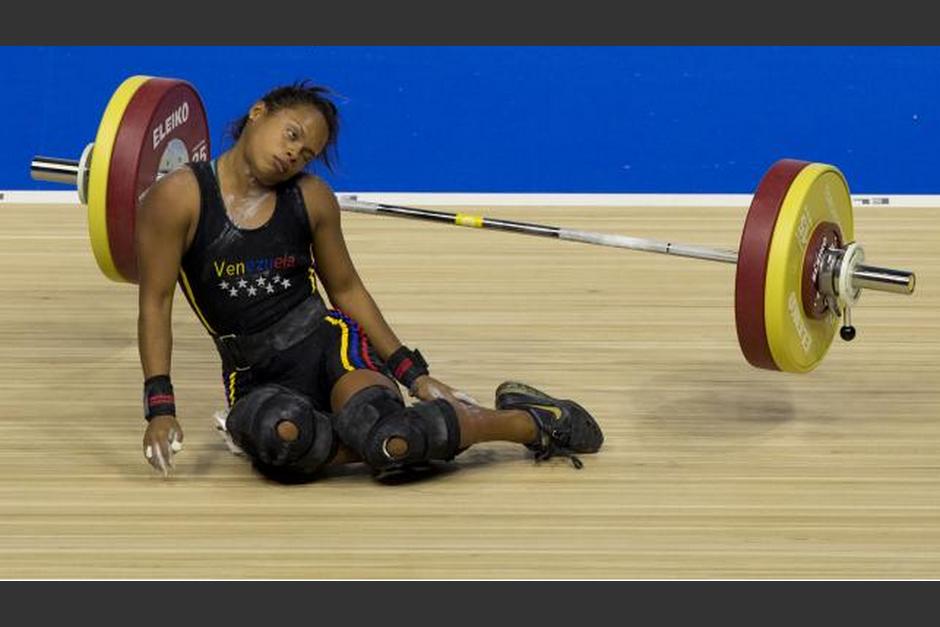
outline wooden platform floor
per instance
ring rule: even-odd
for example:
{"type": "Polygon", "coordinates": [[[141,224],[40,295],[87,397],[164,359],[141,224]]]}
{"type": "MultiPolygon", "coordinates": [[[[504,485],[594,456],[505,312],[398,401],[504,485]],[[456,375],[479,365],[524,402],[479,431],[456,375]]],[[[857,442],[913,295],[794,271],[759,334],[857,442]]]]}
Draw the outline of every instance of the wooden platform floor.
{"type": "MultiPolygon", "coordinates": [[[[854,316],[859,336],[851,345],[837,340],[822,366],[806,377],[751,369],[738,350],[733,323],[733,266],[519,236],[376,217],[344,215],[347,238],[360,272],[397,333],[427,356],[437,377],[490,403],[497,384],[512,377],[578,401],[597,415],[606,433],[606,446],[577,472],[561,458],[537,465],[520,446],[481,444],[432,477],[400,485],[377,484],[363,467],[351,467],[313,484],[287,487],[264,481],[242,459],[232,456],[211,428],[210,415],[224,404],[220,371],[211,342],[179,294],[176,298],[173,376],[187,442],[171,481],[156,478],[139,452],[142,429],[135,287],[110,283],[98,272],[87,241],[84,210],[76,206],[0,206],[0,578],[393,578],[694,579],[937,578],[940,574],[940,246],[940,209],[858,208],[857,233],[872,264],[916,270],[919,288],[912,297],[865,292],[854,316]]],[[[489,215],[572,227],[736,248],[744,209],[513,208],[488,210],[489,215]]]]}

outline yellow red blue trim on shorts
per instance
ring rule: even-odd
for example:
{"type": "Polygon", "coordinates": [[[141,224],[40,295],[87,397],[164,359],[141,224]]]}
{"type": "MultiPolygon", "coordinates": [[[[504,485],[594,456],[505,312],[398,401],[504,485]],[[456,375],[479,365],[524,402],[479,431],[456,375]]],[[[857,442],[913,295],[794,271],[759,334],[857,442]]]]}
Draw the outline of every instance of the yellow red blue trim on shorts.
{"type": "Polygon", "coordinates": [[[233,370],[230,374],[228,378],[228,387],[227,385],[228,393],[228,402],[229,406],[233,405],[235,401],[235,391],[237,370],[233,370]]]}
{"type": "Polygon", "coordinates": [[[349,371],[356,369],[362,369],[379,370],[370,357],[367,338],[356,321],[337,310],[330,310],[325,317],[327,321],[342,328],[341,357],[344,368],[349,371]]]}

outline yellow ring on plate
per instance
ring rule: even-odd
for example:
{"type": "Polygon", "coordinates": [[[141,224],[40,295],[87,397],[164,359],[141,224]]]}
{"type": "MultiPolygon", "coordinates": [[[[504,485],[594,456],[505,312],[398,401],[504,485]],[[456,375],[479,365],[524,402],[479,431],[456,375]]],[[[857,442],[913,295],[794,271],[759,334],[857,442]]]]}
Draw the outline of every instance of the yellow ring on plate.
{"type": "Polygon", "coordinates": [[[806,166],[796,177],[787,192],[777,217],[768,257],[765,286],[765,321],[768,344],[775,363],[782,371],[800,373],[810,372],[819,364],[830,346],[840,319],[831,311],[821,319],[814,319],[806,315],[802,300],[802,286],[804,259],[811,237],[817,225],[823,222],[831,222],[839,226],[845,244],[854,240],[854,231],[851,198],[845,176],[835,167],[827,164],[815,163],[806,166]]]}
{"type": "Polygon", "coordinates": [[[139,88],[152,77],[146,76],[132,76],[124,81],[111,96],[98,128],[95,140],[89,173],[88,188],[88,226],[92,249],[99,268],[109,279],[120,282],[129,281],[119,273],[113,261],[108,235],[107,206],[107,195],[108,175],[112,152],[122,118],[132,98],[139,88]]]}

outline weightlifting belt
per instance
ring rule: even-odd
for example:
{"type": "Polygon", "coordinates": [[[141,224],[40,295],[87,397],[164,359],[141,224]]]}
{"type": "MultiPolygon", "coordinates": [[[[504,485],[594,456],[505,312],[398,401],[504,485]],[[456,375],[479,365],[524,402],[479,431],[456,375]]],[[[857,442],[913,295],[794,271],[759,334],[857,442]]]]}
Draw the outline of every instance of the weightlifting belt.
{"type": "Polygon", "coordinates": [[[257,333],[239,335],[231,334],[212,337],[222,360],[223,368],[229,370],[245,371],[294,345],[309,335],[326,312],[326,306],[320,297],[312,297],[306,299],[276,322],[257,333]]]}

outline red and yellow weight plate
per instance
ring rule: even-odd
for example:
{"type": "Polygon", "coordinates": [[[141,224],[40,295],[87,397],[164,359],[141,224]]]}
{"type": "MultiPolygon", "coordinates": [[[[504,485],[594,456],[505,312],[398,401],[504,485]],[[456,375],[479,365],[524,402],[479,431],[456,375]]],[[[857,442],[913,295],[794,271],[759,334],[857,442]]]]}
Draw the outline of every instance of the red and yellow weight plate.
{"type": "Polygon", "coordinates": [[[207,160],[210,153],[207,121],[204,107],[197,93],[189,83],[181,80],[135,76],[124,81],[113,94],[107,106],[96,135],[89,174],[88,193],[89,232],[96,261],[104,274],[111,280],[136,283],[137,269],[134,231],[136,220],[137,202],[159,176],[188,161],[207,160]]]}
{"type": "Polygon", "coordinates": [[[840,321],[831,309],[819,318],[807,313],[803,300],[805,270],[807,266],[806,256],[816,254],[810,245],[814,234],[821,225],[839,232],[843,241],[850,242],[854,239],[854,229],[851,198],[846,180],[837,167],[816,162],[803,168],[791,184],[779,212],[768,256],[764,314],[768,345],[776,365],[782,371],[804,373],[813,370],[822,360],[830,346],[840,321]]]}
{"type": "Polygon", "coordinates": [[[764,309],[766,274],[769,251],[779,211],[793,180],[809,162],[785,159],[777,162],[765,173],[754,195],[744,224],[739,247],[735,283],[735,312],[736,328],[740,347],[748,362],[757,367],[769,369],[778,369],[767,342],[764,309]]]}
{"type": "Polygon", "coordinates": [[[108,230],[107,192],[109,171],[114,144],[124,113],[134,94],[150,78],[145,76],[134,76],[125,80],[112,95],[99,124],[95,139],[88,178],[88,221],[89,235],[93,252],[97,263],[102,272],[109,278],[116,281],[126,281],[116,268],[111,251],[108,230]]]}
{"type": "Polygon", "coordinates": [[[112,153],[107,190],[108,237],[114,264],[122,280],[135,283],[138,279],[134,232],[137,204],[145,192],[159,177],[190,161],[207,160],[209,155],[209,135],[205,111],[201,99],[193,87],[185,81],[162,78],[152,78],[140,86],[129,102],[118,130],[112,153]]]}

